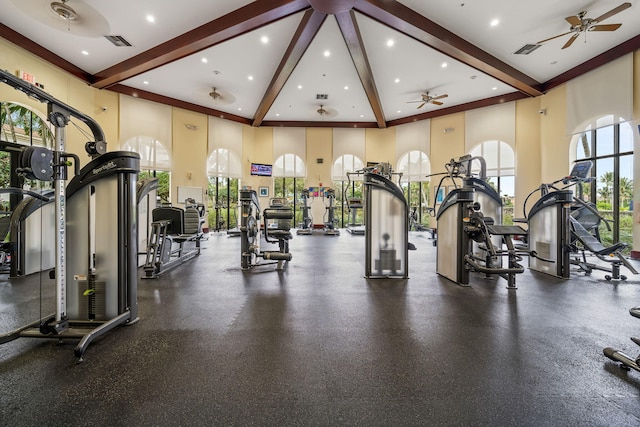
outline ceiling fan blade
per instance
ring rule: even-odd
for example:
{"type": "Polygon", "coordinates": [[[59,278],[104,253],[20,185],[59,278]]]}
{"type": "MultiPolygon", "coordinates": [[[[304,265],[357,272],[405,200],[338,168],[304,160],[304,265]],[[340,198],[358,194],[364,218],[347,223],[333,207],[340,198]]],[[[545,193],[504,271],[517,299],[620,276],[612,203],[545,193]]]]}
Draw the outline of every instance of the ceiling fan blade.
{"type": "Polygon", "coordinates": [[[603,25],[596,25],[590,28],[589,31],[614,31],[618,29],[622,24],[605,24],[603,25]]]}
{"type": "Polygon", "coordinates": [[[571,36],[567,42],[566,42],[562,48],[563,49],[570,47],[577,38],[579,35],[579,33],[575,33],[575,34],[571,36]]]}
{"type": "Polygon", "coordinates": [[[441,99],[448,97],[448,94],[442,94],[444,95],[440,95],[432,98],[432,100],[436,100],[441,99]]]}
{"type": "Polygon", "coordinates": [[[539,41],[535,44],[542,44],[548,41],[573,33],[573,31],[571,31],[558,35],[545,39],[541,41],[539,41]]]}
{"type": "Polygon", "coordinates": [[[443,102],[437,101],[432,100],[431,103],[431,104],[438,105],[443,105],[443,102]]]}
{"type": "Polygon", "coordinates": [[[427,103],[425,102],[421,103],[416,109],[420,109],[421,108],[427,103]]]}
{"type": "Polygon", "coordinates": [[[626,2],[613,9],[594,19],[594,21],[599,22],[601,22],[606,19],[632,6],[630,2],[626,2]]]}
{"type": "Polygon", "coordinates": [[[581,19],[577,16],[569,16],[571,17],[566,17],[565,20],[573,27],[579,26],[583,24],[582,23],[581,19]]]}

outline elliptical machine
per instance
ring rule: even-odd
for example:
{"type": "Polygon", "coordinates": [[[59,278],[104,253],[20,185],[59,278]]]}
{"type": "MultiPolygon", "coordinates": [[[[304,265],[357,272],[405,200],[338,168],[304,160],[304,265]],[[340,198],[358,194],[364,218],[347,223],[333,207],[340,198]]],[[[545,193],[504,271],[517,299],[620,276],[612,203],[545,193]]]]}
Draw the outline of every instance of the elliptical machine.
{"type": "Polygon", "coordinates": [[[302,213],[302,220],[296,233],[298,235],[311,235],[313,226],[313,218],[310,213],[311,207],[308,202],[310,196],[310,192],[308,188],[304,188],[301,195],[303,202],[301,207],[302,213]]]}
{"type": "Polygon", "coordinates": [[[324,219],[324,233],[327,235],[339,235],[340,231],[336,227],[338,220],[335,216],[335,200],[336,196],[335,189],[331,188],[327,188],[323,194],[323,198],[328,200],[328,204],[326,205],[324,219]]]}

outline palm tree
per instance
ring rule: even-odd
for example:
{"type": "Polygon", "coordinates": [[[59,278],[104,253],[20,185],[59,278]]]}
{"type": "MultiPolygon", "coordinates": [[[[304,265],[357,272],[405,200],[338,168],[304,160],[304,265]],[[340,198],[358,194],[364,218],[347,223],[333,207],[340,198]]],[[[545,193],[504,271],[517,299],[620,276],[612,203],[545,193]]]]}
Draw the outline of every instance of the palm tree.
{"type": "Polygon", "coordinates": [[[614,183],[614,179],[613,172],[607,172],[600,176],[599,181],[605,185],[598,189],[598,194],[605,203],[612,205],[613,191],[614,183]]]}
{"type": "Polygon", "coordinates": [[[622,206],[629,207],[631,201],[633,197],[633,180],[626,177],[621,177],[619,182],[620,204],[622,206]]]}

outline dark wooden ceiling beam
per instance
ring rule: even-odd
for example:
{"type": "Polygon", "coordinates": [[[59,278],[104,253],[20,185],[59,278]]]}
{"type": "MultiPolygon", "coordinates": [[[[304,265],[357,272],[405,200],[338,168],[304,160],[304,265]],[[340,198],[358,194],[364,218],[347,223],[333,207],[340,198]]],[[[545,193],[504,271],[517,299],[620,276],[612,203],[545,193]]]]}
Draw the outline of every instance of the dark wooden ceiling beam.
{"type": "Polygon", "coordinates": [[[23,49],[56,66],[88,83],[91,83],[91,75],[78,67],[57,55],[19,33],[1,23],[0,24],[0,37],[5,39],[23,49]]]}
{"type": "Polygon", "coordinates": [[[542,87],[545,92],[564,83],[616,59],[634,51],[640,49],[640,35],[639,35],[632,38],[573,68],[551,79],[543,84],[542,87]]]}
{"type": "Polygon", "coordinates": [[[105,88],[145,72],[167,64],[261,27],[296,13],[311,8],[307,0],[258,0],[161,44],[120,63],[106,69],[95,74],[92,85],[97,88],[105,88]]]}
{"type": "Polygon", "coordinates": [[[361,34],[353,11],[335,14],[335,16],[338,24],[362,84],[379,127],[386,128],[386,122],[373,75],[363,42],[361,34]]]}
{"type": "Polygon", "coordinates": [[[253,121],[253,126],[260,126],[265,116],[269,110],[288,79],[327,17],[324,13],[313,10],[308,10],[304,15],[268,87],[256,111],[253,121]]]}
{"type": "Polygon", "coordinates": [[[513,92],[507,94],[479,100],[444,108],[439,109],[416,115],[402,118],[390,121],[386,124],[390,127],[423,120],[467,111],[479,108],[515,101],[522,99],[529,98],[529,96],[521,92],[513,92]]]}
{"type": "Polygon", "coordinates": [[[108,90],[118,93],[170,106],[211,116],[225,119],[248,125],[252,122],[246,118],[225,112],[213,109],[166,96],[120,84],[109,86],[108,90]]]}
{"type": "Polygon", "coordinates": [[[461,62],[501,81],[530,96],[538,96],[543,94],[537,81],[496,58],[479,48],[400,3],[392,0],[360,0],[355,4],[354,9],[363,14],[451,57],[461,62]]]}

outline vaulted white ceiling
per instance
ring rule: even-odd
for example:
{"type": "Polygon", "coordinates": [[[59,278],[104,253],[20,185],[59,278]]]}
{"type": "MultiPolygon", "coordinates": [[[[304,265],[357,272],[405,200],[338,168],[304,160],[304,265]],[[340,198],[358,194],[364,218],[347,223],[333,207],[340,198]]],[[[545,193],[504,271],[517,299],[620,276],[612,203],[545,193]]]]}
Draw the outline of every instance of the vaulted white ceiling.
{"type": "Polygon", "coordinates": [[[253,2],[242,0],[134,0],[69,0],[64,4],[78,13],[75,20],[63,20],[52,11],[48,0],[0,0],[0,35],[60,65],[99,88],[109,89],[255,125],[387,126],[469,108],[540,94],[554,85],[640,47],[640,5],[634,4],[603,20],[602,24],[623,24],[616,31],[588,31],[579,35],[570,47],[562,49],[570,34],[545,42],[527,55],[514,54],[519,48],[570,31],[569,19],[584,10],[587,18],[596,18],[624,3],[618,0],[539,0],[533,3],[519,0],[479,0],[457,1],[427,0],[260,0],[253,2]],[[447,95],[440,105],[416,103],[427,90],[432,96],[447,95]],[[121,36],[133,46],[117,47],[107,40],[106,35],[121,36]],[[221,97],[215,100],[209,95],[215,87],[221,97]]]}

